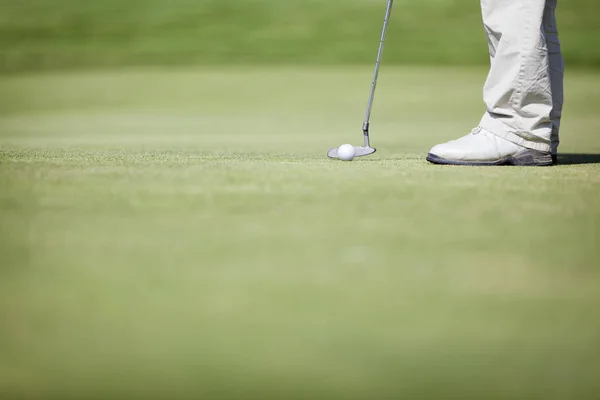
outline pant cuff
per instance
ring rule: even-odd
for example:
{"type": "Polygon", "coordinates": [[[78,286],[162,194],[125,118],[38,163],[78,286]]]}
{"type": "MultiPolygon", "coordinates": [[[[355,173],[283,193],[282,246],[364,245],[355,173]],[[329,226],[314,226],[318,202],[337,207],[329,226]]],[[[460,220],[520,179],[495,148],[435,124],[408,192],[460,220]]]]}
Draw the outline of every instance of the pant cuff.
{"type": "Polygon", "coordinates": [[[501,121],[493,118],[486,113],[486,114],[481,121],[479,126],[489,132],[497,136],[523,147],[544,152],[551,152],[551,146],[550,141],[546,141],[540,137],[538,140],[525,139],[507,125],[501,121]]]}

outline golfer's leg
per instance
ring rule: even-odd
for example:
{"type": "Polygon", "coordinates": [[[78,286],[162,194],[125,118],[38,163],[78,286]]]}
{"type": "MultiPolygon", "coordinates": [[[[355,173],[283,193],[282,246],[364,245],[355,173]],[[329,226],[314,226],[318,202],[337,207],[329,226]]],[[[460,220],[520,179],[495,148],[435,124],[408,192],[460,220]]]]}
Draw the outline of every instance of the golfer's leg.
{"type": "Polygon", "coordinates": [[[552,164],[551,145],[553,126],[551,118],[557,115],[553,108],[553,103],[550,70],[550,55],[546,40],[546,31],[552,32],[541,24],[551,16],[552,0],[548,0],[548,8],[545,0],[480,0],[483,19],[489,46],[491,66],[484,88],[484,99],[487,110],[478,127],[469,135],[433,147],[427,157],[428,161],[439,164],[478,165],[525,165],[540,166],[552,164]]]}
{"type": "Polygon", "coordinates": [[[549,153],[552,133],[551,113],[553,106],[548,50],[542,24],[544,17],[548,13],[545,0],[481,0],[482,15],[492,52],[490,71],[484,89],[484,101],[488,109],[479,126],[484,130],[520,146],[549,153]]]}
{"type": "Polygon", "coordinates": [[[558,0],[546,0],[546,7],[544,12],[543,25],[546,43],[548,48],[550,77],[553,102],[553,108],[550,116],[552,123],[552,135],[551,139],[552,153],[556,155],[559,144],[559,134],[563,103],[563,90],[564,62],[561,50],[556,21],[555,11],[558,0]]]}
{"type": "MultiPolygon", "coordinates": [[[[491,66],[484,88],[484,99],[487,109],[477,129],[470,134],[459,139],[435,146],[429,152],[426,160],[438,164],[481,165],[552,165],[551,144],[554,135],[557,140],[558,124],[562,100],[561,77],[554,71],[556,82],[551,79],[551,59],[557,48],[547,45],[547,40],[552,41],[555,0],[480,0],[483,19],[489,45],[491,66]],[[553,82],[555,86],[555,105],[553,101],[553,82]]],[[[562,75],[562,68],[553,64],[562,75]]]]}

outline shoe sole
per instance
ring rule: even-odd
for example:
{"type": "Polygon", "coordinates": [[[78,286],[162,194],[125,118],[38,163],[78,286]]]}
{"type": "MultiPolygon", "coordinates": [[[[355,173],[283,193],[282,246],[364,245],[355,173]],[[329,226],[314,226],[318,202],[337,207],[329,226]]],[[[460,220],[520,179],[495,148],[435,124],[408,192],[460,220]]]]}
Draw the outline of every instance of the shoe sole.
{"type": "Polygon", "coordinates": [[[445,159],[434,154],[429,153],[426,159],[431,163],[435,164],[444,165],[481,166],[551,166],[555,163],[552,154],[529,149],[526,149],[512,156],[508,156],[499,160],[489,161],[461,161],[445,159]]]}

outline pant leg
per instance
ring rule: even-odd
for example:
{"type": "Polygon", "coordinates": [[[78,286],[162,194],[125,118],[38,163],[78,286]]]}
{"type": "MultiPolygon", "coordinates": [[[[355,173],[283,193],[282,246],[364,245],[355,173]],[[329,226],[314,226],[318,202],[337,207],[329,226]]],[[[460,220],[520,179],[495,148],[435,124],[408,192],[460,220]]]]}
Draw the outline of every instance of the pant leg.
{"type": "Polygon", "coordinates": [[[550,77],[553,102],[553,108],[550,115],[552,123],[552,129],[551,142],[552,152],[556,153],[560,142],[559,137],[560,125],[564,98],[563,91],[564,63],[558,33],[555,12],[557,0],[546,0],[546,7],[544,12],[543,25],[546,43],[548,48],[550,77]]]}
{"type": "Polygon", "coordinates": [[[503,138],[526,147],[542,151],[550,151],[552,128],[551,113],[553,109],[553,104],[549,62],[549,53],[542,23],[546,10],[546,0],[480,0],[484,24],[490,45],[491,67],[484,88],[484,101],[488,109],[480,124],[481,127],[503,138]]]}

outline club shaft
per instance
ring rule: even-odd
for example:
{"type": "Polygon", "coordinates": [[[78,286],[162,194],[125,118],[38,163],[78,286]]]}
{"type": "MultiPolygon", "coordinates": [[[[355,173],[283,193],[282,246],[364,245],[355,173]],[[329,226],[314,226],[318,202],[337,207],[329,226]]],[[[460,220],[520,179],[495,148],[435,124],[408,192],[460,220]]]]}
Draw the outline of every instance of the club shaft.
{"type": "Polygon", "coordinates": [[[369,134],[369,127],[371,115],[379,74],[384,48],[385,41],[388,29],[388,26],[391,15],[393,4],[393,0],[388,0],[381,38],[372,82],[365,120],[363,124],[363,130],[365,143],[365,147],[370,147],[369,134]]]}

